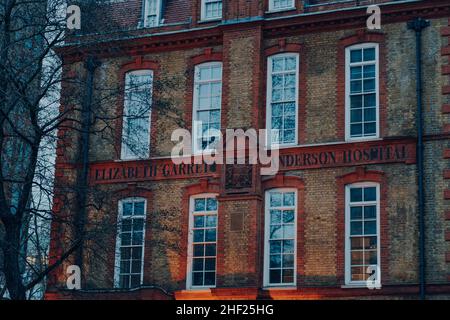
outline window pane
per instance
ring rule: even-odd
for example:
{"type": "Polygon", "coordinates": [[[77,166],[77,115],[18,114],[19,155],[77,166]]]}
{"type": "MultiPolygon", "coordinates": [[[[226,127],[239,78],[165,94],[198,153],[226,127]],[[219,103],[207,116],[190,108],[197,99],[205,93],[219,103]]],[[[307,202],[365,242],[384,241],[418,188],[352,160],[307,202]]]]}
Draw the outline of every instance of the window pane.
{"type": "Polygon", "coordinates": [[[284,240],[283,243],[283,253],[294,253],[294,240],[284,240]]]}
{"type": "Polygon", "coordinates": [[[195,211],[204,211],[205,209],[205,199],[203,198],[201,199],[196,199],[194,200],[195,206],[195,211]]]}
{"type": "Polygon", "coordinates": [[[355,220],[362,219],[362,207],[358,207],[360,206],[356,207],[351,207],[350,210],[350,219],[355,220]]]}
{"type": "Polygon", "coordinates": [[[282,241],[270,241],[270,253],[281,253],[281,247],[282,241]]]}
{"type": "Polygon", "coordinates": [[[213,211],[217,210],[217,200],[213,198],[208,198],[207,201],[207,211],[213,211]]]}
{"type": "Polygon", "coordinates": [[[195,228],[199,228],[204,227],[205,221],[205,217],[203,216],[195,216],[194,219],[194,226],[195,228]]]}
{"type": "Polygon", "coordinates": [[[269,279],[270,283],[280,283],[281,281],[281,270],[270,270],[269,277],[269,279]]]}
{"type": "Polygon", "coordinates": [[[273,207],[277,207],[282,205],[282,194],[280,193],[270,193],[270,206],[273,207]]]}
{"type": "Polygon", "coordinates": [[[277,254],[273,255],[270,255],[270,262],[269,267],[272,268],[280,268],[281,266],[281,255],[277,254]]]}
{"type": "Polygon", "coordinates": [[[370,61],[375,60],[375,48],[366,48],[368,49],[364,49],[364,61],[370,61]]]}
{"type": "Polygon", "coordinates": [[[356,49],[358,50],[351,50],[350,57],[350,62],[352,63],[357,62],[361,62],[362,60],[362,50],[360,49],[356,49]]]}
{"type": "Polygon", "coordinates": [[[376,201],[376,187],[366,187],[368,188],[364,188],[364,201],[376,201]]]}
{"type": "Polygon", "coordinates": [[[350,201],[353,202],[361,202],[362,200],[362,188],[351,188],[350,191],[350,201]]]}
{"type": "Polygon", "coordinates": [[[353,235],[361,235],[362,233],[362,222],[351,222],[350,227],[350,234],[353,235]]]}
{"type": "Polygon", "coordinates": [[[364,207],[364,219],[375,219],[376,217],[376,206],[368,206],[364,207]]]}

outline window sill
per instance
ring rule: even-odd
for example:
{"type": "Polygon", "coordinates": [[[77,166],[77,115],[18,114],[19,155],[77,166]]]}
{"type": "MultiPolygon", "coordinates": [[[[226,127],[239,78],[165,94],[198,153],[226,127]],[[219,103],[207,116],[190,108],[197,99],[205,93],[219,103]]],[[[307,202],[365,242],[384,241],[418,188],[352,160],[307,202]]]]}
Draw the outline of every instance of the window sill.
{"type": "Polygon", "coordinates": [[[210,19],[202,19],[197,21],[198,24],[203,24],[215,22],[221,22],[222,20],[222,18],[212,18],[210,19]]]}
{"type": "Polygon", "coordinates": [[[293,285],[288,285],[286,286],[265,286],[261,289],[264,290],[268,291],[275,290],[273,291],[284,290],[297,290],[297,286],[293,285]]]}
{"type": "Polygon", "coordinates": [[[294,6],[295,7],[289,7],[277,9],[271,9],[265,12],[267,14],[272,14],[284,12],[293,11],[298,9],[294,6]]]}
{"type": "MultiPolygon", "coordinates": [[[[340,287],[343,289],[366,289],[370,290],[370,288],[366,285],[368,284],[347,284],[340,287]]],[[[376,289],[380,289],[381,288],[381,284],[376,284],[375,287],[376,289]]]]}

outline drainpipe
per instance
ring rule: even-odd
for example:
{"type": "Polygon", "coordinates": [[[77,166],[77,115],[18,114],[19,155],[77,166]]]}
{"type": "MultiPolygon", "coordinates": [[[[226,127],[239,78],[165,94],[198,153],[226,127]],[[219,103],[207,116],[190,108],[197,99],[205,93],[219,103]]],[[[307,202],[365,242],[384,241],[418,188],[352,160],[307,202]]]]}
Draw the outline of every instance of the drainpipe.
{"type": "Polygon", "coordinates": [[[417,110],[416,114],[417,136],[417,150],[416,155],[417,165],[418,187],[419,217],[419,271],[420,293],[420,299],[424,301],[426,294],[426,277],[425,270],[426,266],[425,243],[425,215],[424,180],[424,156],[423,133],[423,118],[422,95],[422,30],[429,26],[430,22],[419,17],[413,20],[408,22],[408,29],[415,31],[416,39],[416,88],[417,110]]]}
{"type": "Polygon", "coordinates": [[[78,209],[76,213],[75,228],[76,226],[76,238],[79,242],[81,239],[80,245],[77,251],[76,259],[76,263],[82,271],[83,267],[83,243],[86,213],[86,204],[88,184],[89,156],[89,139],[91,123],[91,110],[94,74],[96,68],[100,66],[100,63],[94,58],[90,56],[87,59],[85,63],[85,68],[87,72],[85,88],[86,92],[82,106],[81,115],[81,150],[80,154],[81,166],[81,170],[79,173],[77,187],[78,209]]]}

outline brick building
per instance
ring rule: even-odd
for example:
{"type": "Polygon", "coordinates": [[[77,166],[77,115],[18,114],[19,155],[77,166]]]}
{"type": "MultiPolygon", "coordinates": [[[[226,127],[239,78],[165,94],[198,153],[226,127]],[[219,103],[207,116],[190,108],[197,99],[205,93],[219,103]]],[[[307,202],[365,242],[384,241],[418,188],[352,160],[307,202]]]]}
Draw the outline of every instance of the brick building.
{"type": "MultiPolygon", "coordinates": [[[[98,86],[117,83],[125,89],[136,78],[155,99],[168,94],[175,110],[170,118],[163,108],[153,108],[135,123],[127,118],[129,95],[121,94],[106,107],[114,121],[107,128],[115,138],[112,142],[99,133],[90,135],[88,200],[98,204],[85,210],[88,223],[114,227],[96,229],[105,250],[82,251],[82,291],[65,291],[65,266],[74,263],[69,260],[50,277],[47,298],[203,299],[286,299],[375,297],[418,298],[421,286],[431,298],[450,296],[450,191],[448,182],[450,159],[450,4],[447,0],[421,1],[179,0],[118,0],[102,5],[94,23],[100,29],[110,26],[107,31],[82,32],[60,50],[67,74],[89,76],[83,61],[92,56],[99,62],[91,71],[94,87],[93,100],[101,94],[98,86]],[[258,165],[173,165],[170,154],[174,144],[171,140],[172,131],[181,125],[193,132],[194,155],[202,154],[214,137],[204,134],[204,128],[229,129],[277,129],[269,135],[269,142],[280,146],[278,174],[262,176],[258,165]],[[369,30],[366,26],[368,4],[378,3],[382,13],[381,30],[369,30]],[[126,147],[127,129],[133,124],[142,129],[135,138],[140,147],[139,152],[126,147]],[[176,89],[158,91],[157,82],[178,77],[176,89]],[[417,144],[423,140],[423,203],[420,196],[420,149],[417,144]],[[413,30],[410,22],[417,18],[427,19],[431,25],[413,30]],[[418,101],[423,102],[423,133],[419,129],[418,101]],[[367,289],[368,277],[377,288],[367,289]],[[422,46],[418,60],[416,46],[422,46]],[[423,225],[425,237],[419,237],[423,225]],[[422,82],[417,75],[422,68],[422,82]]],[[[61,129],[57,152],[56,187],[76,183],[79,171],[80,132],[61,129]]],[[[54,222],[51,250],[54,260],[65,250],[67,235],[75,232],[54,222]]],[[[55,196],[55,213],[72,216],[75,210],[61,201],[55,196]]]]}

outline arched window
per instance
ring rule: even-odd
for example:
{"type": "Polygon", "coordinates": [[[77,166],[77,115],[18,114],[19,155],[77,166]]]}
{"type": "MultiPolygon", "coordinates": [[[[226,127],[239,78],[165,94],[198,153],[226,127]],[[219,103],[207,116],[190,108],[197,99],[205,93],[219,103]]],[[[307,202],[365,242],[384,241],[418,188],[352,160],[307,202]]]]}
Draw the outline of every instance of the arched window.
{"type": "Polygon", "coordinates": [[[153,70],[139,70],[126,72],[125,79],[124,106],[123,113],[122,138],[121,159],[131,159],[148,158],[150,149],[150,136],[152,96],[153,70]]]}
{"type": "Polygon", "coordinates": [[[216,149],[216,144],[219,143],[219,137],[221,117],[222,83],[222,62],[209,62],[195,66],[193,113],[193,144],[195,153],[200,153],[206,151],[211,151],[216,149]]]}
{"type": "Polygon", "coordinates": [[[214,287],[216,284],[216,268],[217,246],[217,233],[218,203],[215,194],[203,194],[190,197],[190,203],[188,253],[187,288],[192,289],[214,287]]]}
{"type": "Polygon", "coordinates": [[[144,244],[145,234],[145,226],[147,202],[145,198],[127,198],[119,201],[118,224],[118,230],[116,244],[115,271],[114,281],[115,287],[122,288],[131,288],[140,286],[143,281],[144,244]]]}
{"type": "Polygon", "coordinates": [[[267,103],[266,124],[268,132],[268,145],[296,145],[298,133],[298,98],[299,76],[299,54],[295,53],[283,53],[268,57],[267,103]]]}
{"type": "Polygon", "coordinates": [[[365,140],[379,137],[379,47],[377,43],[364,43],[351,46],[346,48],[346,67],[345,71],[346,85],[346,140],[365,140]]]}
{"type": "Polygon", "coordinates": [[[367,280],[373,280],[378,286],[381,278],[380,271],[380,192],[379,183],[367,182],[346,185],[345,200],[346,204],[345,213],[345,232],[346,236],[345,245],[345,281],[346,285],[359,285],[366,286],[367,280]]]}
{"type": "Polygon", "coordinates": [[[297,224],[297,190],[292,188],[280,188],[266,191],[265,196],[265,215],[264,272],[264,287],[273,286],[277,287],[282,286],[296,286],[296,272],[297,224]]]}

